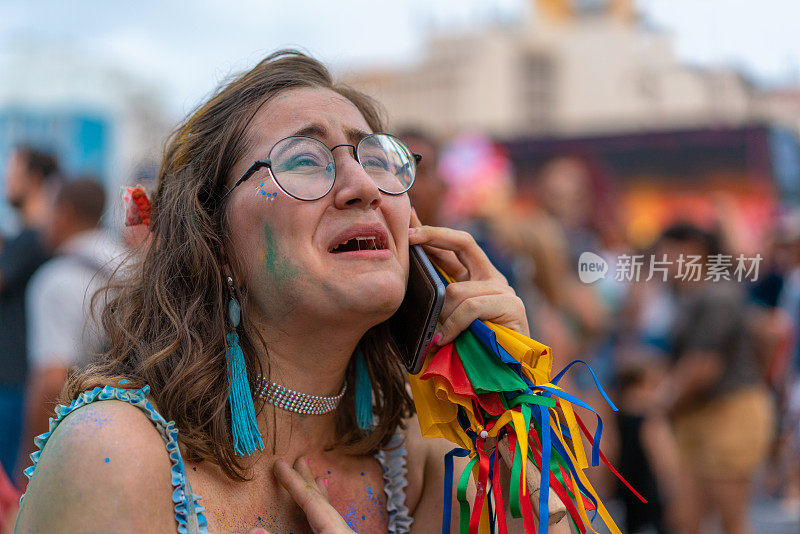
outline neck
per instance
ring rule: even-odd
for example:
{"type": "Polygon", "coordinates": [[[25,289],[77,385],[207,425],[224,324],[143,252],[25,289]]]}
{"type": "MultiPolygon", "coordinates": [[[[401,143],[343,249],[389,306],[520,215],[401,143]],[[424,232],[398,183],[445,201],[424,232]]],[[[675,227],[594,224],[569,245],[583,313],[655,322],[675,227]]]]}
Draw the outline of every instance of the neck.
{"type": "Polygon", "coordinates": [[[29,195],[24,204],[20,210],[20,214],[22,221],[24,227],[29,228],[39,229],[44,225],[47,218],[48,210],[48,204],[43,192],[40,190],[29,195]]]}
{"type": "MultiPolygon", "coordinates": [[[[267,379],[297,392],[321,396],[335,396],[340,392],[345,379],[346,367],[357,345],[367,328],[362,329],[314,325],[310,326],[297,324],[291,331],[265,327],[260,329],[268,348],[268,354],[263,356],[262,365],[267,379]]],[[[281,456],[282,450],[294,452],[299,447],[310,453],[319,452],[335,442],[338,410],[319,415],[306,415],[275,408],[267,404],[259,416],[260,427],[268,429],[264,436],[275,434],[276,453],[281,456]]],[[[271,438],[267,436],[267,450],[271,451],[271,438]]]]}

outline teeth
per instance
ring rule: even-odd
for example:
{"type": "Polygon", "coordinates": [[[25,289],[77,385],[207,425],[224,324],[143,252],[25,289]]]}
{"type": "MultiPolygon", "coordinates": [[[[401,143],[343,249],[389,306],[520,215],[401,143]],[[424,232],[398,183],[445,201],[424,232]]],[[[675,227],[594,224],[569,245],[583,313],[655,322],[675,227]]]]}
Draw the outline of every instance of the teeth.
{"type": "Polygon", "coordinates": [[[374,237],[362,237],[360,236],[355,238],[359,246],[359,250],[366,249],[373,249],[373,250],[377,248],[376,241],[374,237]]]}
{"type": "Polygon", "coordinates": [[[355,239],[359,250],[375,250],[379,249],[379,244],[378,239],[374,236],[359,236],[339,243],[333,250],[337,249],[353,239],[355,239]]]}

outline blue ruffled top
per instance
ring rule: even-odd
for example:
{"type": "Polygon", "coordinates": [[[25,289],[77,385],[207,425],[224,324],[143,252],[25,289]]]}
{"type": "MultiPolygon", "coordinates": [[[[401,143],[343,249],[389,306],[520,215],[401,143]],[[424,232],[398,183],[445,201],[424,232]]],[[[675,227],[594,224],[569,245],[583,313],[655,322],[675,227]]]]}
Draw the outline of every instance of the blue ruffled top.
{"type": "MultiPolygon", "coordinates": [[[[33,465],[25,469],[25,474],[30,480],[34,474],[40,455],[52,433],[64,418],[75,410],[96,401],[115,400],[126,402],[142,410],[154,424],[165,442],[171,463],[171,480],[174,490],[172,496],[175,518],[178,524],[178,534],[208,534],[207,522],[203,513],[204,509],[199,503],[200,496],[193,494],[186,472],[177,441],[178,431],[173,421],[167,422],[148,399],[150,390],[149,385],[139,389],[126,389],[109,386],[105,386],[84,392],[68,406],[59,405],[56,409],[56,417],[50,419],[49,431],[34,438],[34,443],[40,449],[31,454],[33,465]]],[[[24,494],[20,501],[24,499],[24,494]]]]}
{"type": "MultiPolygon", "coordinates": [[[[142,410],[158,430],[164,441],[171,461],[174,513],[178,526],[177,533],[182,534],[208,534],[207,521],[203,513],[205,509],[199,503],[201,497],[192,492],[178,444],[178,431],[173,421],[167,422],[148,399],[150,391],[149,385],[139,389],[126,389],[109,386],[105,386],[84,392],[68,406],[59,405],[56,409],[56,417],[50,419],[48,432],[37,436],[33,441],[39,449],[30,455],[34,464],[25,470],[25,474],[30,480],[33,476],[42,451],[53,431],[67,415],[84,406],[98,401],[115,400],[126,402],[142,410]]],[[[374,456],[383,468],[384,490],[387,498],[388,530],[389,534],[400,534],[408,532],[413,521],[405,504],[405,488],[407,484],[406,450],[403,444],[403,436],[398,431],[384,450],[380,451],[374,456]]],[[[119,383],[124,385],[127,381],[123,381],[119,383]]]]}

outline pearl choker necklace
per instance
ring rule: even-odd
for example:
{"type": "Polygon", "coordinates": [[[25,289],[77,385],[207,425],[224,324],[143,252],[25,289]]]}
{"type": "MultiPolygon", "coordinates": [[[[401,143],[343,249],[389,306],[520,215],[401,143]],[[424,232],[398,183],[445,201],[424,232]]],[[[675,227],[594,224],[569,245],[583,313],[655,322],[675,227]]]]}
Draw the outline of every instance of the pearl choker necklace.
{"type": "Polygon", "coordinates": [[[346,382],[337,396],[319,396],[303,393],[287,388],[269,380],[268,378],[258,375],[256,393],[258,397],[278,408],[296,413],[314,415],[329,413],[337,408],[346,390],[346,382]]]}

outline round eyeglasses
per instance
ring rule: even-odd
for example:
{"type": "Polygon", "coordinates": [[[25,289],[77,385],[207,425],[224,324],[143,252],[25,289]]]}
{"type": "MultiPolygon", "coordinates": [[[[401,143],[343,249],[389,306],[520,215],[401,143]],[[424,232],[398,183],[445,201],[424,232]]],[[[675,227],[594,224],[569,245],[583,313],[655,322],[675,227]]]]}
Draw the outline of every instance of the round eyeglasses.
{"type": "Polygon", "coordinates": [[[238,186],[262,168],[267,168],[279,188],[288,195],[299,200],[312,201],[322,198],[332,189],[336,175],[336,167],[332,150],[341,147],[351,147],[356,159],[383,193],[394,195],[405,193],[414,183],[417,165],[422,159],[422,155],[414,153],[397,137],[384,133],[375,133],[363,137],[356,145],[342,144],[329,148],[320,140],[305,136],[291,136],[277,142],[270,151],[268,158],[254,162],[229,190],[223,195],[222,201],[238,186]]]}

